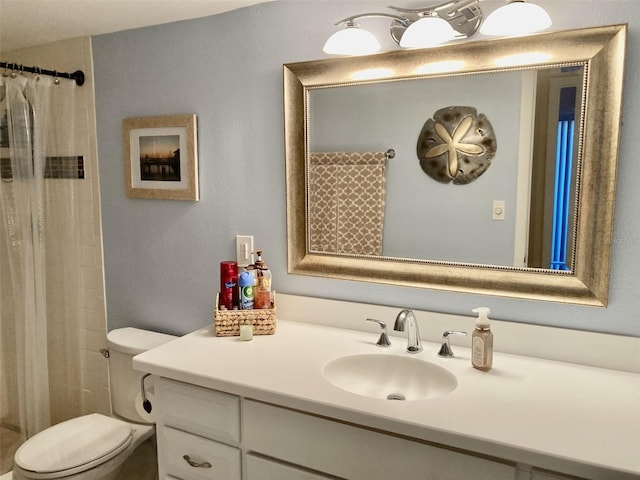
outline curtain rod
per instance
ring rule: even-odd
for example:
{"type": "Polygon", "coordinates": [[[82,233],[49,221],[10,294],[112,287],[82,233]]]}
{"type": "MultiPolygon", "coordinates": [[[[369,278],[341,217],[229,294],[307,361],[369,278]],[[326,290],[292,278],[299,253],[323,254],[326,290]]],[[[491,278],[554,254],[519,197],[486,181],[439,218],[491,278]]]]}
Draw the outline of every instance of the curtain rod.
{"type": "Polygon", "coordinates": [[[83,86],[85,79],[85,75],[80,69],[72,73],[59,72],[52,70],[43,69],[39,67],[25,66],[14,63],[0,62],[0,68],[9,69],[13,70],[15,72],[26,72],[39,74],[71,79],[75,81],[78,86],[83,86]]]}

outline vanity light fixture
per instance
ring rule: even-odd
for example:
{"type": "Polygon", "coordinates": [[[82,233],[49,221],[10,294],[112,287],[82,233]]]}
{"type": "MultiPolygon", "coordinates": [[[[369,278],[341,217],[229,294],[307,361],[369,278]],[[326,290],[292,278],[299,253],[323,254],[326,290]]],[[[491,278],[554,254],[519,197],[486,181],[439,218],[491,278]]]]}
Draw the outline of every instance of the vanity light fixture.
{"type": "Polygon", "coordinates": [[[387,7],[397,13],[364,13],[350,16],[335,23],[336,26],[344,25],[344,29],[333,34],[324,45],[323,52],[334,55],[365,55],[375,53],[381,49],[381,45],[374,35],[360,27],[356,20],[375,17],[392,18],[389,33],[394,42],[403,48],[419,48],[430,47],[454,40],[467,39],[479,31],[485,35],[508,36],[527,34],[546,29],[551,25],[551,20],[546,11],[537,5],[523,0],[508,0],[508,4],[498,8],[488,16],[484,22],[479,0],[449,0],[448,2],[426,7],[410,9],[392,6],[387,7]]]}
{"type": "Polygon", "coordinates": [[[381,45],[375,36],[367,30],[360,29],[358,24],[352,19],[346,19],[345,28],[333,34],[325,43],[323,50],[326,53],[334,55],[365,55],[377,52],[381,49],[381,45]]]}
{"type": "Polygon", "coordinates": [[[507,4],[500,7],[490,14],[483,23],[479,32],[485,35],[500,36],[507,36],[522,35],[536,32],[544,30],[550,27],[552,23],[550,16],[542,7],[524,0],[510,0],[507,4]]]}
{"type": "Polygon", "coordinates": [[[437,45],[455,39],[458,34],[447,21],[435,15],[430,14],[410,24],[400,39],[400,46],[404,48],[419,48],[437,45]]]}
{"type": "Polygon", "coordinates": [[[335,25],[345,25],[344,29],[333,34],[327,41],[323,49],[325,53],[337,55],[361,55],[374,53],[380,50],[380,45],[377,39],[370,34],[374,39],[368,44],[369,48],[355,48],[347,36],[354,34],[353,30],[363,31],[355,21],[359,19],[376,17],[391,18],[390,34],[395,43],[404,48],[419,48],[437,45],[451,40],[468,38],[477,31],[482,20],[482,13],[479,6],[479,0],[451,0],[445,3],[429,7],[410,9],[392,6],[388,7],[398,13],[366,13],[354,15],[338,21],[335,25]]]}
{"type": "Polygon", "coordinates": [[[399,23],[406,21],[401,17],[396,15],[383,13],[366,13],[345,18],[335,23],[336,26],[344,24],[344,29],[336,32],[329,37],[323,48],[323,52],[333,55],[367,55],[380,51],[381,46],[377,38],[370,32],[361,28],[356,20],[361,18],[382,17],[392,18],[399,23]]]}

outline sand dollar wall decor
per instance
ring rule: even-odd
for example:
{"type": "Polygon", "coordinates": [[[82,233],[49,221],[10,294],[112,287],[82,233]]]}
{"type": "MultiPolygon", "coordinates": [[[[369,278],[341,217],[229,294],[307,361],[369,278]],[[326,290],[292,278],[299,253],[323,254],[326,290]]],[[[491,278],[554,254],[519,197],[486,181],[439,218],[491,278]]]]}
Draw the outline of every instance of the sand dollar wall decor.
{"type": "Polygon", "coordinates": [[[449,106],[436,111],[434,115],[426,121],[419,135],[417,145],[417,153],[421,167],[426,174],[439,182],[460,185],[468,184],[483,174],[489,167],[497,149],[497,143],[494,131],[487,117],[483,114],[478,114],[475,108],[467,106],[449,106]]]}

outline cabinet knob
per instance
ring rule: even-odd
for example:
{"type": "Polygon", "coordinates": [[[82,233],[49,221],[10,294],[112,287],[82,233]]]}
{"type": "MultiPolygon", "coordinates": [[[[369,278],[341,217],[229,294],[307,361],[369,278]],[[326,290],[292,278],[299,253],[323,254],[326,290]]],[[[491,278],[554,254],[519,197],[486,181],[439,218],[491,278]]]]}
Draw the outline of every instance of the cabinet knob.
{"type": "Polygon", "coordinates": [[[212,468],[212,467],[211,463],[207,462],[203,462],[201,463],[193,461],[189,456],[190,455],[184,455],[183,458],[191,467],[198,468],[212,468]]]}

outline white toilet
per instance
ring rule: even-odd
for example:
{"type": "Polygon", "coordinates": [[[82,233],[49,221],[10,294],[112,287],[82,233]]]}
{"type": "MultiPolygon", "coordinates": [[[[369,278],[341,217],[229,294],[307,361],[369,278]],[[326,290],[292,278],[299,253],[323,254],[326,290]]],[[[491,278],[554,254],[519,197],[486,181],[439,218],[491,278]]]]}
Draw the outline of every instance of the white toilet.
{"type": "Polygon", "coordinates": [[[150,416],[141,407],[141,386],[142,374],[132,369],[132,357],[138,354],[176,338],[169,335],[128,327],[111,331],[107,335],[110,386],[113,416],[109,417],[101,414],[91,414],[71,419],[53,426],[37,434],[21,445],[15,454],[13,480],[59,479],[70,480],[113,480],[117,478],[125,462],[141,444],[155,434],[155,428],[150,416]]]}

